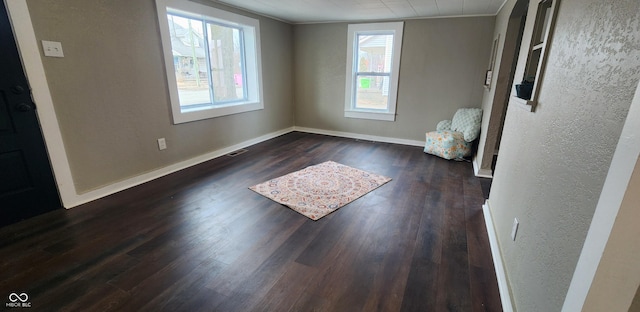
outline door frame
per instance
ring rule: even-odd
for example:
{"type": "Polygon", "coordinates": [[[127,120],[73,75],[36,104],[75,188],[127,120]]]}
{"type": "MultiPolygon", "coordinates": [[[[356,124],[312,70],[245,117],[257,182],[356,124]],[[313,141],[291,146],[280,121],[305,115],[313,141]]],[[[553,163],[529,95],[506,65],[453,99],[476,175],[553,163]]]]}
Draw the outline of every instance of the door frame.
{"type": "Polygon", "coordinates": [[[518,60],[524,29],[524,25],[528,8],[529,0],[516,0],[510,11],[504,31],[504,39],[500,53],[500,57],[496,59],[496,68],[494,74],[497,72],[493,93],[488,100],[491,104],[490,109],[483,113],[488,119],[487,131],[484,138],[484,142],[480,141],[477,152],[473,159],[474,171],[476,176],[488,178],[492,178],[494,173],[493,168],[494,157],[496,149],[500,142],[515,77],[515,72],[518,60]]]}
{"type": "Polygon", "coordinates": [[[33,100],[38,109],[36,110],[55,180],[63,206],[67,209],[76,205],[77,196],[66,151],[57,119],[42,60],[40,54],[41,49],[36,38],[27,5],[26,0],[3,0],[9,16],[25,75],[30,86],[33,100]]]}

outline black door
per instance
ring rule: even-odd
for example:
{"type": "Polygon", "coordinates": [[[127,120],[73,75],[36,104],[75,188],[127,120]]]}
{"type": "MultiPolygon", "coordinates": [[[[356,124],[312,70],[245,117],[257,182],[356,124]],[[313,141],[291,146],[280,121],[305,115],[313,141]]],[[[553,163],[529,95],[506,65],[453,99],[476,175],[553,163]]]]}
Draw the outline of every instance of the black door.
{"type": "Polygon", "coordinates": [[[35,105],[32,101],[29,87],[23,70],[10,24],[6,8],[3,1],[0,13],[0,226],[8,224],[56,209],[61,208],[60,202],[35,109],[35,105]]]}

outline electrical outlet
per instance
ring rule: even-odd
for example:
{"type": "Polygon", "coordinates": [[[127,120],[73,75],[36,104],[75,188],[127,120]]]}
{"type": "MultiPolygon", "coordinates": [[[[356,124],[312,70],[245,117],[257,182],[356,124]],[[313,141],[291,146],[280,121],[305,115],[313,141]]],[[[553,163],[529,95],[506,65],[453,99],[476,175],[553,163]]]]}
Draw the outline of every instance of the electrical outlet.
{"type": "Polygon", "coordinates": [[[156,141],[158,142],[158,146],[159,150],[163,150],[167,148],[166,142],[165,138],[160,138],[156,141]]]}
{"type": "Polygon", "coordinates": [[[519,225],[519,222],[517,218],[514,218],[514,221],[512,226],[511,237],[513,241],[515,241],[519,225]]]}
{"type": "Polygon", "coordinates": [[[58,42],[42,40],[42,44],[44,53],[45,56],[54,57],[64,57],[62,47],[60,42],[58,42]]]}

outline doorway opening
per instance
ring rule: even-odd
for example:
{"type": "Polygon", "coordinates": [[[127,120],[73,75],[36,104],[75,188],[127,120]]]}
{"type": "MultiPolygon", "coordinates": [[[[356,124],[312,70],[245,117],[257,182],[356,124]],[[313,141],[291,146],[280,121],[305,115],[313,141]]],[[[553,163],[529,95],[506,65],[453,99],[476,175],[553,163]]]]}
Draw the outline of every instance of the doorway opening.
{"type": "Polygon", "coordinates": [[[529,5],[529,0],[518,0],[511,12],[507,26],[501,58],[498,71],[498,76],[491,107],[490,116],[488,129],[482,157],[479,161],[479,175],[491,177],[495,171],[498,158],[501,139],[510,97],[511,96],[514,77],[522,40],[527,13],[529,5]]]}

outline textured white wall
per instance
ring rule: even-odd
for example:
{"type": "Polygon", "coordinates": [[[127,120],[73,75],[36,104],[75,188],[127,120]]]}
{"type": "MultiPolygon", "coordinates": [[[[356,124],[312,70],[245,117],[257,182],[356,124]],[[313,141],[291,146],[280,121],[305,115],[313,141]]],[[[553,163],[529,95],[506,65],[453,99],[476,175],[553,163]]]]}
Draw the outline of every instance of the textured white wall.
{"type": "Polygon", "coordinates": [[[640,228],[636,225],[640,217],[640,211],[637,204],[640,200],[640,136],[636,135],[640,132],[640,85],[638,85],[609,169],[594,215],[563,306],[563,311],[638,311],[639,307],[628,309],[640,283],[640,249],[636,239],[640,234],[640,228]]]}
{"type": "MultiPolygon", "coordinates": [[[[551,46],[545,76],[542,81],[539,104],[533,114],[510,104],[507,114],[501,148],[489,201],[515,304],[518,311],[559,311],[563,303],[619,137],[640,76],[640,2],[636,0],[604,1],[589,0],[562,0],[551,46]],[[517,241],[510,240],[511,225],[515,216],[521,221],[517,241]]],[[[526,27],[515,79],[522,77],[532,26],[535,4],[532,5],[526,27]]]]}

